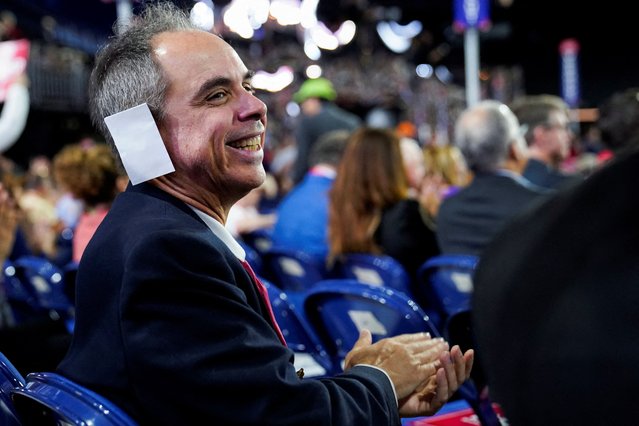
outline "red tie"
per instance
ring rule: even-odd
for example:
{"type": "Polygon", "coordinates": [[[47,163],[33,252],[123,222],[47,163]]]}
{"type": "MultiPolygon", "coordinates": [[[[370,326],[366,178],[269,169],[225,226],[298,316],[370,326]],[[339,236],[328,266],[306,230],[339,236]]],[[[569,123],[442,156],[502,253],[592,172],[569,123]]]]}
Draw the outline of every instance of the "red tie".
{"type": "Polygon", "coordinates": [[[253,282],[254,282],[259,293],[267,307],[272,324],[280,340],[284,346],[287,346],[286,342],[279,326],[275,318],[270,301],[266,287],[264,285],[255,274],[250,265],[247,261],[241,261],[242,265],[251,278],[253,282]]]}

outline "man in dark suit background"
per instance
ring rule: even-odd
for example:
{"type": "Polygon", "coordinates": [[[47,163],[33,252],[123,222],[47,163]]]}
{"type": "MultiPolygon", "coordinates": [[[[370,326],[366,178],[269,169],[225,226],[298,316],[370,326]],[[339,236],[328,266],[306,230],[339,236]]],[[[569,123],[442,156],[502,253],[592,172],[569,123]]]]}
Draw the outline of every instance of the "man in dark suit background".
{"type": "Polygon", "coordinates": [[[521,171],[528,159],[526,145],[519,131],[519,122],[507,105],[487,99],[463,112],[456,122],[454,141],[464,156],[468,166],[474,175],[470,184],[442,202],[437,217],[437,239],[442,253],[479,255],[485,246],[508,221],[544,195],[545,190],[532,184],[521,176],[521,171]]]}
{"type": "MultiPolygon", "coordinates": [[[[108,140],[112,139],[103,119],[126,116],[147,104],[175,171],[149,177],[131,185],[116,200],[82,256],[77,277],[77,313],[73,343],[58,372],[111,399],[142,424],[263,424],[400,425],[400,416],[418,416],[435,412],[469,376],[474,352],[464,353],[422,333],[389,338],[371,345],[371,334],[365,330],[345,361],[345,373],[332,378],[304,379],[297,376],[292,356],[273,317],[265,290],[244,259],[244,251],[223,227],[231,205],[264,181],[263,152],[267,108],[254,94],[250,73],[232,48],[218,36],[198,29],[170,3],[150,4],[125,32],[119,34],[98,54],[90,85],[91,115],[108,140]]],[[[126,165],[134,148],[121,157],[126,165]]],[[[127,125],[143,124],[132,120],[127,125]]]]}
{"type": "Polygon", "coordinates": [[[522,128],[528,147],[529,158],[522,173],[523,177],[537,185],[549,189],[557,189],[563,186],[577,183],[583,179],[579,176],[567,174],[560,170],[562,162],[570,156],[571,142],[574,136],[570,127],[569,106],[558,96],[543,94],[545,95],[530,95],[516,99],[511,106],[513,112],[517,117],[522,128]]]}

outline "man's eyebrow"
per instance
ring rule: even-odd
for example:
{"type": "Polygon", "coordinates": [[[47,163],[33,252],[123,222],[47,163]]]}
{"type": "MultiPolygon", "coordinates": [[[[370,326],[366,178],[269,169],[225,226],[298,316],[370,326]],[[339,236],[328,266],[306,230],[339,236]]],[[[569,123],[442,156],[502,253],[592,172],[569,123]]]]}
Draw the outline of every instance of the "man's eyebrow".
{"type": "MultiPolygon", "coordinates": [[[[199,89],[196,93],[193,98],[193,102],[197,102],[203,98],[205,98],[211,90],[217,87],[229,87],[232,83],[231,79],[227,77],[213,77],[202,84],[199,89]]],[[[255,74],[255,71],[249,70],[244,75],[243,81],[251,80],[255,74]]]]}

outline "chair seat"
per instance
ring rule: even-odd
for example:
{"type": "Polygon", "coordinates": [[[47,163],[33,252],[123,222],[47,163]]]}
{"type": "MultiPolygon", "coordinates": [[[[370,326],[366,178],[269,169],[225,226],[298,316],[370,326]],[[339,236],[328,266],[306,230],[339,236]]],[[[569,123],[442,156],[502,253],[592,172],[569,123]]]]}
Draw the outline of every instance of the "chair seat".
{"type": "Polygon", "coordinates": [[[38,424],[56,424],[103,426],[134,426],[138,425],[129,416],[111,402],[94,392],[74,382],[67,378],[51,372],[43,372],[41,373],[30,373],[26,378],[26,385],[21,388],[16,388],[11,391],[15,406],[20,418],[25,425],[38,424]]]}
{"type": "Polygon", "coordinates": [[[20,424],[11,395],[12,390],[16,388],[22,388],[25,384],[25,380],[12,363],[8,360],[4,354],[0,353],[0,424],[6,426],[19,426],[20,424]]]}

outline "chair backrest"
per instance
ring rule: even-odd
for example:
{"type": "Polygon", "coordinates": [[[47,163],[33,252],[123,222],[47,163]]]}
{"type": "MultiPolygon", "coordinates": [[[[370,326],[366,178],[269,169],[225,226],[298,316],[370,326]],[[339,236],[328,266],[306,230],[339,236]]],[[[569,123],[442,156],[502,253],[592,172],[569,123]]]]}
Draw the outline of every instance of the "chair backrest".
{"type": "Polygon", "coordinates": [[[54,310],[62,312],[73,309],[73,305],[65,293],[65,289],[64,274],[63,270],[44,258],[33,256],[23,256],[12,262],[15,269],[15,276],[19,278],[31,294],[35,297],[36,307],[45,310],[54,310]]]}
{"type": "Polygon", "coordinates": [[[13,310],[13,314],[17,322],[21,322],[22,319],[26,319],[33,310],[33,306],[37,305],[36,297],[31,290],[31,286],[26,286],[16,274],[16,267],[12,261],[7,260],[4,264],[2,272],[3,276],[2,280],[4,295],[13,310]]]}
{"type": "Polygon", "coordinates": [[[445,317],[451,316],[458,312],[470,309],[470,301],[473,290],[473,276],[479,257],[468,255],[445,254],[433,257],[427,260],[418,270],[418,287],[423,293],[424,299],[431,301],[436,309],[445,317]]]}
{"type": "Polygon", "coordinates": [[[272,230],[268,229],[259,229],[251,232],[242,234],[241,238],[244,243],[251,247],[261,255],[270,250],[272,246],[272,235],[271,237],[272,230]]]}
{"type": "Polygon", "coordinates": [[[42,373],[31,373],[27,375],[25,387],[12,389],[12,395],[15,406],[20,418],[24,424],[49,424],[93,426],[136,426],[137,424],[123,411],[105,398],[68,379],[55,373],[44,372],[42,373]]]}
{"type": "Polygon", "coordinates": [[[15,388],[23,387],[25,384],[25,380],[13,365],[6,357],[3,353],[0,353],[0,424],[8,426],[19,425],[20,423],[17,419],[17,415],[11,396],[11,391],[15,388]]]}
{"type": "Polygon", "coordinates": [[[360,282],[375,286],[383,286],[400,291],[410,296],[411,292],[410,287],[410,277],[404,268],[398,261],[391,257],[386,255],[382,255],[358,253],[348,253],[340,256],[334,268],[334,277],[355,279],[360,282]]]}
{"type": "Polygon", "coordinates": [[[280,328],[289,348],[295,352],[295,368],[304,368],[305,376],[311,377],[328,375],[337,372],[330,357],[312,328],[308,324],[303,314],[289,298],[287,294],[272,283],[260,277],[260,279],[267,289],[274,314],[280,328]]]}
{"type": "Polygon", "coordinates": [[[359,337],[360,330],[367,329],[371,331],[374,341],[400,334],[418,332],[429,332],[434,336],[440,336],[438,331],[421,308],[404,294],[385,287],[367,285],[353,279],[330,279],[319,282],[306,294],[303,305],[309,322],[316,330],[330,354],[334,357],[334,363],[341,363],[359,337]]]}
{"type": "Polygon", "coordinates": [[[264,261],[265,273],[266,277],[282,289],[288,292],[302,292],[310,288],[317,282],[326,278],[326,273],[325,259],[317,257],[301,251],[288,249],[280,247],[272,247],[262,255],[264,261]]]}

